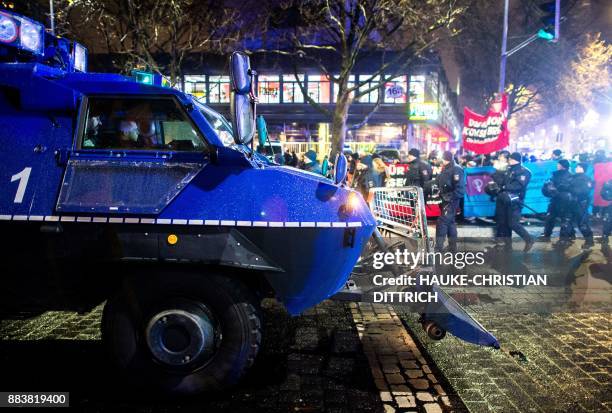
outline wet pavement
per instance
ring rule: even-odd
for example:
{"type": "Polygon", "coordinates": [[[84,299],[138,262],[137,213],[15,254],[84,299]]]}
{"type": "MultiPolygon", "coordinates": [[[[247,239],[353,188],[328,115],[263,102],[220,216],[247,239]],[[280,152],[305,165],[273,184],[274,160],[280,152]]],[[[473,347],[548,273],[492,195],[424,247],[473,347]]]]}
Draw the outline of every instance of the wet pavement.
{"type": "Polygon", "coordinates": [[[500,340],[501,350],[480,347],[466,343],[451,336],[436,342],[426,337],[413,314],[401,316],[418,336],[421,343],[470,412],[612,412],[612,319],[609,313],[557,314],[548,315],[536,314],[505,314],[475,313],[475,317],[500,340]]]}
{"type": "MultiPolygon", "coordinates": [[[[510,311],[499,303],[481,302],[467,306],[468,312],[497,337],[501,345],[501,351],[466,343],[450,335],[440,341],[433,341],[426,336],[415,314],[401,314],[402,319],[415,336],[470,412],[612,412],[612,317],[607,304],[605,312],[597,312],[599,304],[587,303],[589,295],[581,294],[581,303],[589,312],[566,311],[548,313],[542,310],[537,313],[510,311]]],[[[596,286],[592,295],[601,297],[601,292],[605,291],[608,304],[610,300],[610,278],[612,274],[609,256],[598,243],[575,269],[571,284],[572,289],[596,286]]],[[[492,227],[460,226],[459,236],[492,237],[492,227]]],[[[582,240],[578,240],[566,248],[565,255],[566,262],[557,264],[558,267],[567,267],[570,259],[581,254],[582,240]]],[[[537,242],[531,255],[537,256],[551,250],[551,244],[537,242]]],[[[541,231],[541,226],[532,225],[527,228],[536,237],[541,231]]],[[[516,241],[513,249],[520,251],[523,242],[516,241]]],[[[518,253],[511,260],[522,259],[518,253]]]]}
{"type": "Polygon", "coordinates": [[[262,347],[255,364],[236,388],[216,394],[176,400],[165,400],[154,394],[134,393],[121,382],[119,375],[107,364],[99,333],[100,307],[84,316],[69,313],[49,312],[32,320],[0,321],[0,366],[2,391],[70,391],[71,406],[84,411],[117,411],[121,409],[146,412],[184,411],[267,412],[347,412],[351,411],[378,412],[384,411],[367,359],[363,353],[351,311],[346,304],[325,302],[299,317],[291,318],[278,304],[270,300],[264,304],[264,333],[262,347]]]}
{"type": "MultiPolygon", "coordinates": [[[[612,319],[609,312],[535,314],[500,312],[483,304],[468,307],[469,312],[500,340],[501,351],[464,343],[449,334],[443,341],[433,341],[425,336],[416,315],[383,305],[344,303],[327,301],[293,319],[274,300],[265,300],[263,308],[265,331],[261,350],[254,366],[237,387],[220,393],[176,400],[165,399],[156,394],[137,393],[125,386],[117,372],[107,364],[99,333],[100,307],[85,315],[52,312],[27,320],[0,321],[0,391],[71,391],[71,406],[83,411],[120,411],[163,412],[167,411],[278,412],[483,412],[612,412],[612,319]]],[[[460,227],[460,235],[487,236],[492,228],[460,227]]],[[[530,231],[536,235],[541,228],[531,226],[530,231]]],[[[550,248],[546,245],[536,245],[536,251],[550,248]]],[[[606,277],[607,267],[597,267],[606,277]]],[[[594,257],[602,250],[597,245],[594,257]]]]}

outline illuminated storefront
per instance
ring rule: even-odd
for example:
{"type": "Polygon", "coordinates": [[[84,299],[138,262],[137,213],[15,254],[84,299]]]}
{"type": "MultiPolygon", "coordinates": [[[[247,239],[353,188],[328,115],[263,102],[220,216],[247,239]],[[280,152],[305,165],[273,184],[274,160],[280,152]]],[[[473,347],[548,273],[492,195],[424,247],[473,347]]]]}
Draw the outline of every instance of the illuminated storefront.
{"type": "Polygon", "coordinates": [[[427,75],[423,74],[410,75],[410,95],[408,107],[408,116],[411,126],[411,138],[417,147],[428,152],[435,150],[440,151],[452,149],[457,149],[460,141],[458,133],[459,125],[455,107],[450,100],[450,94],[445,82],[440,81],[439,73],[433,72],[427,75]]]}
{"type": "MultiPolygon", "coordinates": [[[[406,153],[410,147],[416,147],[424,151],[454,149],[459,145],[458,135],[459,125],[454,94],[448,88],[443,70],[439,64],[420,67],[415,67],[412,74],[401,75],[385,82],[383,89],[375,87],[380,81],[380,75],[375,76],[365,71],[350,76],[348,85],[353,88],[356,81],[365,82],[353,95],[354,99],[349,112],[348,125],[360,124],[374,107],[379,106],[367,123],[356,129],[349,129],[346,139],[348,145],[354,150],[369,151],[379,146],[393,146],[406,153]]],[[[325,75],[311,71],[296,74],[289,71],[268,71],[265,66],[253,65],[259,69],[256,84],[259,99],[258,112],[266,118],[271,139],[283,142],[292,149],[314,149],[321,153],[328,152],[330,147],[330,120],[309,103],[310,98],[332,112],[337,93],[336,85],[325,75]],[[305,91],[309,99],[304,98],[305,91]]],[[[223,113],[229,113],[229,77],[198,73],[184,76],[183,82],[184,90],[223,113]]]]}

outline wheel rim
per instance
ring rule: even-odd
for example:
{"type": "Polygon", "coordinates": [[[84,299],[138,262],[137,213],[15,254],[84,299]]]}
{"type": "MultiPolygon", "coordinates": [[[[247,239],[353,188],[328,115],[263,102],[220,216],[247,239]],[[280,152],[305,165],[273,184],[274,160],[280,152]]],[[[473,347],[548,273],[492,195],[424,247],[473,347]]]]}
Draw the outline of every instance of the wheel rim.
{"type": "Polygon", "coordinates": [[[154,358],[165,366],[179,368],[196,363],[200,365],[209,360],[213,355],[217,346],[218,336],[214,321],[208,308],[200,303],[190,302],[178,303],[153,315],[147,324],[145,332],[147,345],[154,358]]]}

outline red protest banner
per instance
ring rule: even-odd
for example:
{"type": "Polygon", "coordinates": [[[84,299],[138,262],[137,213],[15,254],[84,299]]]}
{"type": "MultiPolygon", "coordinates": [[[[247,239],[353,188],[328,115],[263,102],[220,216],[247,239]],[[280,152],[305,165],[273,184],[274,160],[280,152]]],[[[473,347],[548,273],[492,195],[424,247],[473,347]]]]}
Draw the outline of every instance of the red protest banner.
{"type": "Polygon", "coordinates": [[[463,147],[478,154],[486,154],[503,149],[509,145],[509,132],[507,123],[508,107],[507,98],[506,94],[502,94],[500,99],[493,102],[489,109],[488,113],[484,116],[476,113],[465,106],[464,110],[463,147]]]}
{"type": "MultiPolygon", "coordinates": [[[[387,163],[389,171],[390,177],[387,183],[386,187],[401,187],[405,186],[406,172],[410,168],[409,164],[397,163],[387,163]]],[[[440,216],[440,209],[439,205],[441,201],[438,195],[427,197],[427,201],[425,207],[427,217],[435,217],[440,216]]],[[[396,210],[401,211],[400,206],[396,210]]]]}
{"type": "Polygon", "coordinates": [[[594,179],[595,183],[594,198],[593,206],[606,206],[611,203],[602,199],[601,194],[601,190],[603,186],[608,180],[612,180],[612,162],[607,162],[603,163],[598,163],[594,164],[594,179]]]}

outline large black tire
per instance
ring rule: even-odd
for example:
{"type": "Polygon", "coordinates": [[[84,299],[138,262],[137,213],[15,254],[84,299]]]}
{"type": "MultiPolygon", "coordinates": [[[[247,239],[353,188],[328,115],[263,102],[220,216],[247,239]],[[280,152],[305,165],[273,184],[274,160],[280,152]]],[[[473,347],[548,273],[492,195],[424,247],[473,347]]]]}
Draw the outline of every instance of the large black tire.
{"type": "Polygon", "coordinates": [[[142,385],[171,394],[194,394],[222,389],[235,384],[253,363],[261,344],[261,323],[254,297],[246,289],[243,284],[228,277],[187,273],[167,273],[159,275],[127,279],[122,289],[105,304],[102,322],[102,336],[111,358],[126,374],[128,381],[138,387],[142,385]],[[185,366],[169,366],[159,362],[153,355],[147,342],[145,329],[153,315],[173,306],[172,301],[186,299],[204,304],[215,322],[216,345],[213,354],[185,366]]]}

